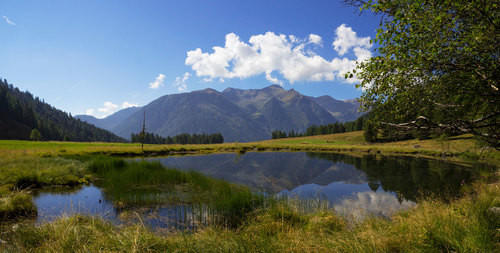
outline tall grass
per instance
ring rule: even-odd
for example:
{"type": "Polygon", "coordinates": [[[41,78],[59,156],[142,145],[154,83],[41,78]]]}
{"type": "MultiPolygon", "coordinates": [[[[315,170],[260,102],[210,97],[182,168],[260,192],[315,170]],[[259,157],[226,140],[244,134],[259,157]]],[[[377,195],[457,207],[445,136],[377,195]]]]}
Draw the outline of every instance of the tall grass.
{"type": "Polygon", "coordinates": [[[76,185],[88,182],[90,175],[86,171],[85,165],[78,161],[61,158],[21,157],[15,157],[0,156],[0,219],[7,219],[21,217],[36,214],[36,208],[32,202],[31,194],[28,191],[46,186],[63,185],[76,185]]]}
{"type": "Polygon", "coordinates": [[[10,191],[10,192],[2,194],[0,198],[0,220],[4,220],[22,218],[27,216],[31,216],[36,214],[37,212],[36,208],[32,201],[30,193],[26,191],[10,191]]]}
{"type": "Polygon", "coordinates": [[[248,214],[263,205],[265,196],[254,193],[247,187],[230,183],[226,181],[212,178],[195,171],[186,172],[171,168],[167,168],[157,161],[126,161],[120,158],[106,157],[99,157],[92,160],[88,167],[101,181],[97,184],[103,188],[105,196],[111,199],[117,207],[126,208],[135,206],[154,205],[183,205],[188,204],[200,210],[207,210],[214,215],[214,221],[234,227],[242,223],[248,214]]]}
{"type": "Polygon", "coordinates": [[[448,203],[435,200],[424,200],[415,208],[397,213],[390,219],[370,218],[358,223],[347,224],[344,219],[331,212],[321,211],[310,214],[303,214],[287,202],[279,202],[268,208],[261,208],[252,213],[250,218],[236,229],[228,229],[223,226],[211,226],[202,228],[191,233],[173,232],[166,235],[155,234],[140,224],[122,227],[117,227],[98,218],[77,216],[66,218],[40,226],[29,224],[21,224],[18,229],[5,232],[2,238],[6,243],[0,245],[0,250],[6,251],[75,252],[117,251],[124,252],[162,252],[166,251],[195,252],[330,252],[497,252],[500,248],[500,217],[490,211],[490,207],[500,207],[500,187],[498,183],[489,185],[483,184],[474,186],[474,192],[464,198],[448,203]]]}
{"type": "Polygon", "coordinates": [[[7,185],[19,189],[31,189],[45,186],[64,185],[76,185],[84,183],[87,183],[90,176],[86,171],[85,165],[78,161],[58,157],[58,158],[48,157],[50,158],[34,157],[18,157],[14,158],[4,157],[0,157],[0,185],[7,185]]]}
{"type": "MultiPolygon", "coordinates": [[[[361,222],[348,224],[342,217],[320,208],[316,212],[308,213],[302,212],[300,207],[289,201],[264,202],[261,195],[255,195],[247,188],[207,177],[201,174],[192,172],[174,172],[155,163],[129,162],[118,159],[97,159],[89,158],[78,161],[57,157],[66,154],[93,154],[100,153],[118,155],[141,154],[139,146],[131,144],[76,143],[0,141],[0,209],[1,215],[17,214],[21,210],[35,210],[26,189],[57,184],[75,184],[85,182],[90,178],[84,164],[89,164],[94,174],[102,177],[100,181],[109,197],[124,208],[128,205],[155,203],[157,195],[161,196],[161,204],[178,203],[197,204],[216,218],[217,222],[190,233],[173,232],[165,236],[157,235],[140,223],[128,226],[115,226],[99,218],[78,216],[62,218],[54,222],[38,226],[28,222],[2,229],[0,236],[0,251],[15,252],[76,252],[119,251],[126,252],[149,251],[188,251],[311,252],[500,252],[500,217],[490,207],[500,207],[500,185],[498,183],[473,185],[471,193],[460,199],[447,202],[430,199],[422,201],[413,209],[396,213],[391,219],[379,218],[369,218],[361,222]],[[56,157],[41,158],[40,155],[56,157]]],[[[265,142],[237,144],[170,146],[160,145],[146,145],[149,154],[184,152],[209,152],[243,150],[349,150],[414,153],[437,155],[443,153],[434,141],[409,141],[376,145],[365,145],[357,140],[356,133],[351,135],[314,137],[314,141],[302,140],[298,143],[265,142]]],[[[467,139],[455,139],[449,148],[451,153],[474,152],[475,144],[467,139]]],[[[494,159],[498,166],[500,152],[492,151],[487,157],[494,159]]]]}

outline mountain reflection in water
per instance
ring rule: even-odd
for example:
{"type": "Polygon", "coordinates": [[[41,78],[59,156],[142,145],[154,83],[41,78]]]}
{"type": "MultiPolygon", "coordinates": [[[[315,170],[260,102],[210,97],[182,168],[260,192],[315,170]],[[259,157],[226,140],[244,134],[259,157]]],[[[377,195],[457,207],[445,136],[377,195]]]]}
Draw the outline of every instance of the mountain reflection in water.
{"type": "Polygon", "coordinates": [[[470,182],[474,176],[471,168],[439,160],[421,158],[406,156],[378,156],[372,155],[352,156],[334,153],[291,152],[251,152],[241,155],[232,153],[188,156],[174,156],[162,158],[151,158],[151,160],[159,160],[163,165],[180,169],[198,171],[211,176],[234,182],[246,184],[257,189],[261,189],[270,193],[287,193],[296,194],[300,192],[301,197],[316,195],[325,197],[330,201],[336,203],[341,199],[353,196],[357,193],[369,191],[390,193],[400,201],[406,200],[416,202],[421,195],[432,195],[445,198],[456,196],[459,192],[463,182],[470,182]]]}
{"type": "MultiPolygon", "coordinates": [[[[241,155],[231,153],[185,156],[175,156],[147,159],[160,161],[163,165],[183,170],[192,170],[237,183],[243,183],[255,189],[279,197],[285,196],[292,201],[296,201],[306,210],[315,210],[316,206],[325,206],[356,220],[366,214],[389,216],[399,209],[411,207],[423,196],[431,196],[446,199],[453,198],[460,194],[461,185],[468,183],[478,177],[479,170],[439,160],[404,156],[394,156],[366,155],[352,156],[334,153],[276,152],[251,152],[241,155]]],[[[34,201],[38,210],[38,221],[51,220],[65,214],[71,215],[77,213],[100,216],[108,220],[120,223],[138,216],[145,223],[153,227],[185,229],[195,227],[199,224],[210,222],[211,217],[204,206],[192,206],[183,204],[163,205],[153,207],[139,206],[135,209],[127,210],[114,206],[115,196],[105,193],[105,189],[91,185],[65,192],[42,192],[34,193],[34,201]]],[[[130,193],[132,199],[142,199],[153,196],[147,189],[138,188],[130,193]]]]}

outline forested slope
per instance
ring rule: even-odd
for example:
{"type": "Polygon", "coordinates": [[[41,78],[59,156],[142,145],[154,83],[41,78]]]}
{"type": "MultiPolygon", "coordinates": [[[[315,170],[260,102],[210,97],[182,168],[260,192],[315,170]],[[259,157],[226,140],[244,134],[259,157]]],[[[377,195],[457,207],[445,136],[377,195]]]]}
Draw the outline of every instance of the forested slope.
{"type": "Polygon", "coordinates": [[[28,92],[23,92],[16,88],[5,80],[0,79],[0,139],[16,139],[25,140],[30,139],[31,132],[35,129],[40,133],[42,140],[92,141],[115,142],[125,142],[126,140],[117,136],[110,132],[99,128],[74,118],[69,114],[53,107],[28,92]]]}

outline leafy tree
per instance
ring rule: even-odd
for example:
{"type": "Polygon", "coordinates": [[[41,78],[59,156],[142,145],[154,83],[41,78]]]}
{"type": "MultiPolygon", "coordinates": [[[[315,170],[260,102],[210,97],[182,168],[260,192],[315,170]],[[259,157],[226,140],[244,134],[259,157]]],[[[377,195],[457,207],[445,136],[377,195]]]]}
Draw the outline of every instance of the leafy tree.
{"type": "Polygon", "coordinates": [[[500,148],[500,60],[500,3],[495,0],[475,0],[467,1],[445,0],[390,0],[380,1],[346,0],[347,4],[357,7],[363,12],[369,10],[381,17],[379,29],[374,40],[379,46],[374,57],[358,65],[357,69],[345,76],[356,77],[362,81],[357,86],[366,89],[360,100],[364,109],[373,111],[373,121],[376,127],[386,127],[388,131],[403,134],[413,131],[426,134],[456,134],[471,133],[481,138],[495,148],[500,148]]]}
{"type": "Polygon", "coordinates": [[[367,122],[365,123],[364,132],[364,137],[366,142],[375,142],[377,139],[377,133],[373,126],[371,122],[367,122]]]}
{"type": "Polygon", "coordinates": [[[31,132],[30,137],[31,140],[36,141],[40,141],[42,138],[41,134],[37,129],[33,129],[31,132]]]}

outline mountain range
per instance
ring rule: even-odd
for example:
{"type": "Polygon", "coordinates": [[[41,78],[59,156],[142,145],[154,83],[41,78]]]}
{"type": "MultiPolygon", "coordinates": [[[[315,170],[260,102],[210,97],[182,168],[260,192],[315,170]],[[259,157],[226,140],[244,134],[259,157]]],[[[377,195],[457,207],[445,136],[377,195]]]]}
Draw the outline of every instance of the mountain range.
{"type": "Polygon", "coordinates": [[[215,133],[219,132],[223,135],[226,142],[243,142],[269,139],[273,130],[304,132],[312,124],[320,125],[333,123],[337,121],[353,121],[362,114],[357,111],[359,107],[358,102],[337,100],[329,96],[313,97],[305,96],[292,89],[286,90],[276,84],[262,89],[251,89],[247,90],[228,88],[221,92],[211,89],[207,89],[186,93],[167,95],[161,97],[142,107],[134,107],[121,110],[105,118],[101,119],[86,115],[79,115],[75,117],[101,128],[108,130],[124,138],[130,138],[131,133],[139,133],[142,129],[143,121],[145,112],[146,131],[158,134],[162,136],[172,136],[183,133],[215,133]]]}

